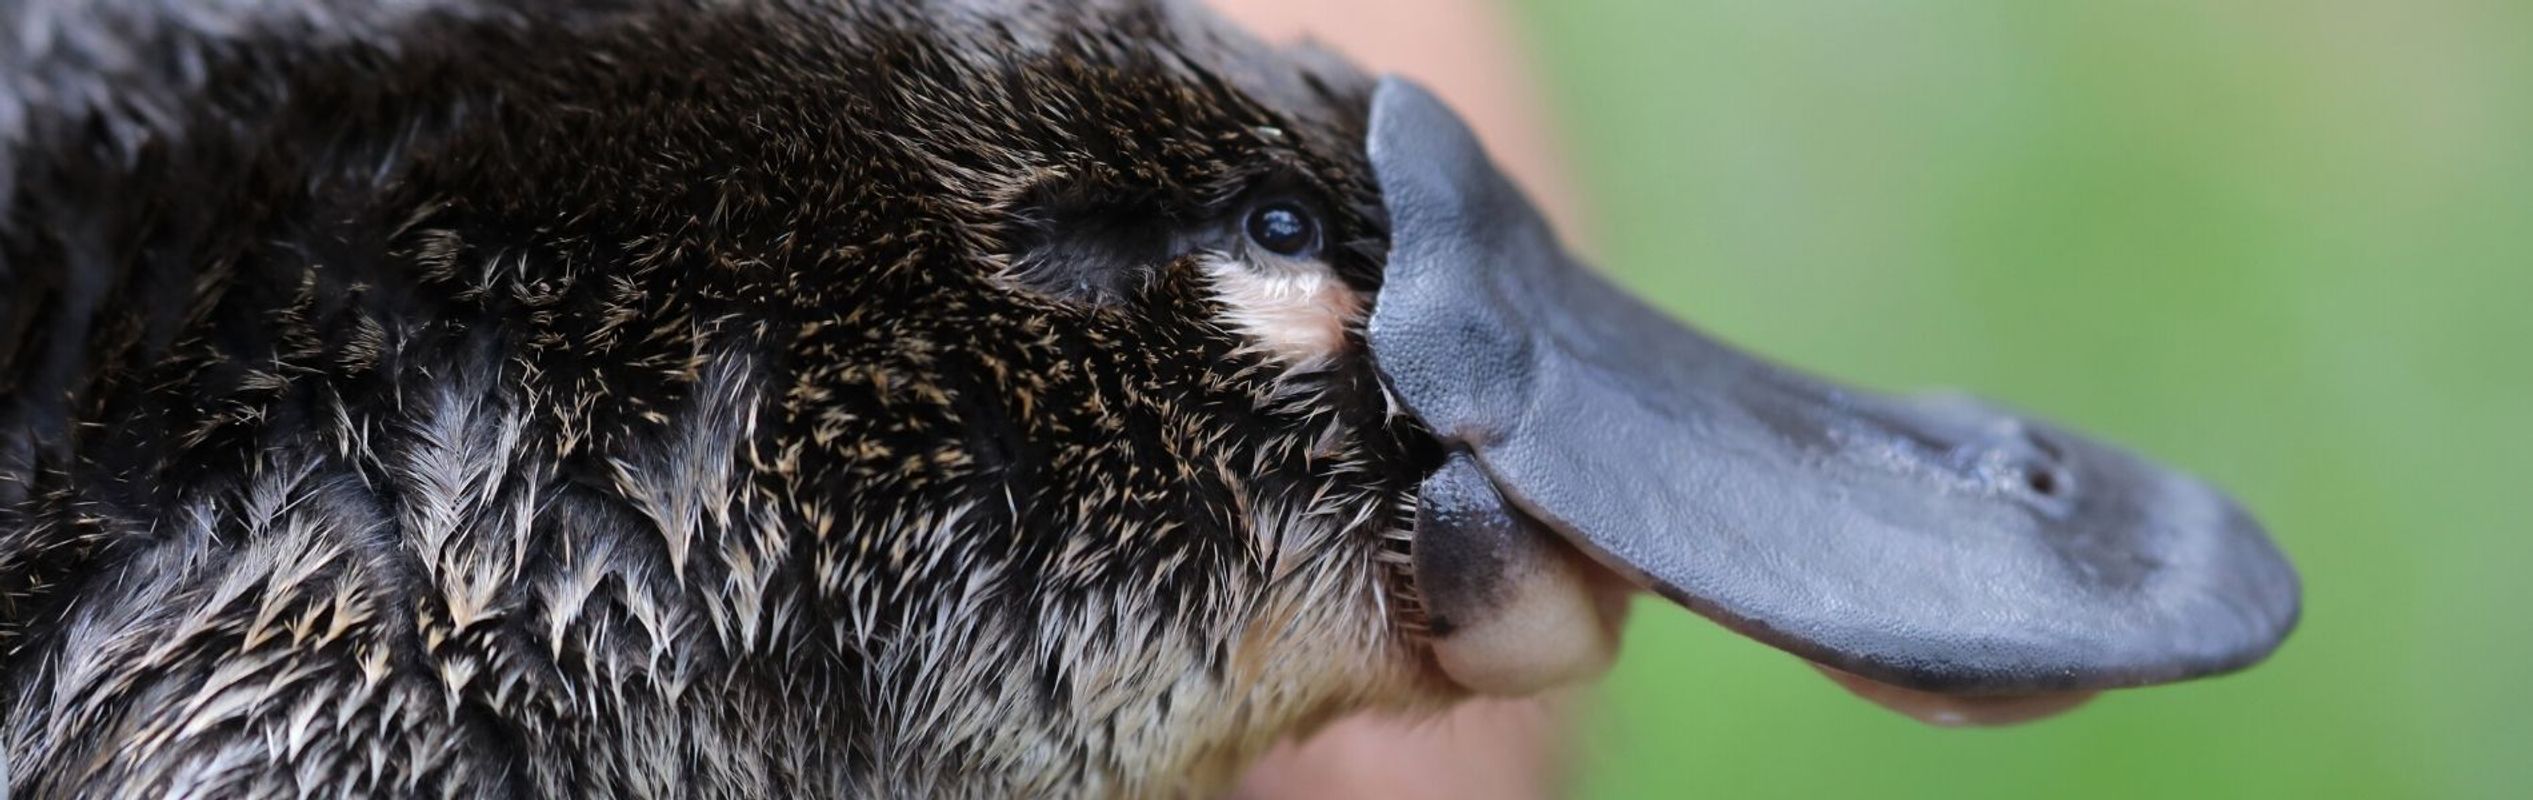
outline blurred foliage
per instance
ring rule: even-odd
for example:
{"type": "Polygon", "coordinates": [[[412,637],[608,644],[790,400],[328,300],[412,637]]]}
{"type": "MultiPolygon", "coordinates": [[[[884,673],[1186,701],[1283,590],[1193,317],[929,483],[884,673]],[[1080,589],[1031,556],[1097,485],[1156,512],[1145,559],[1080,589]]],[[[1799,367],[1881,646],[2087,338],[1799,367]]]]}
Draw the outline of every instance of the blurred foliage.
{"type": "Polygon", "coordinates": [[[1957,385],[2060,419],[2215,479],[2258,511],[2304,572],[2304,625],[2270,663],[2232,677],[2108,696],[2073,716],[2007,731],[1931,730],[1849,697],[1794,660],[1657,602],[1643,602],[1585,749],[1585,797],[2533,797],[2533,461],[2533,3],[2526,0],[2167,0],[2163,2],[1532,0],[1520,3],[1588,200],[1586,240],[1623,279],[1724,337],[1812,369],[1888,388],[1957,385]]]}

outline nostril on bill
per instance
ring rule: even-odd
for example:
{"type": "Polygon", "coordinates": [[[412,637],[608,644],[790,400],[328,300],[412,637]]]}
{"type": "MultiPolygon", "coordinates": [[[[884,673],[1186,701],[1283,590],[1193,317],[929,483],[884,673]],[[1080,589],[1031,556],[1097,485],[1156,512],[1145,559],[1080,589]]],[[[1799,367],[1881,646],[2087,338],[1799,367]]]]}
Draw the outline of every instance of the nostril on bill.
{"type": "Polygon", "coordinates": [[[2065,451],[2048,437],[2023,425],[2018,425],[2019,433],[2016,457],[2020,464],[2023,487],[2037,497],[2054,501],[2064,501],[2074,493],[2073,477],[2066,464],[2065,451]]]}
{"type": "Polygon", "coordinates": [[[2044,497],[2056,497],[2063,483],[2052,468],[2036,466],[2026,466],[2025,471],[2025,484],[2033,492],[2044,497]]]}

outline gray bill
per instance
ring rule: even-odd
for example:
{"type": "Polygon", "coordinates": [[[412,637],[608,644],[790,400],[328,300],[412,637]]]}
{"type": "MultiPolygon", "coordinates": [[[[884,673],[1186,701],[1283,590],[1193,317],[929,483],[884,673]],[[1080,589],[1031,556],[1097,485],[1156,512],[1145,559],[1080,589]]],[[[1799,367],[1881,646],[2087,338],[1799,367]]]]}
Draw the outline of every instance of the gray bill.
{"type": "Polygon", "coordinates": [[[1368,148],[1392,222],[1392,250],[1369,330],[1370,352],[1393,392],[1450,447],[1473,456],[1505,499],[1615,573],[1747,635],[1843,672],[1904,688],[1960,694],[2010,694],[2137,686],[2234,670],[2260,660],[2278,645],[2298,618],[2299,578],[2252,517],[2209,484],[2052,425],[1961,397],[1888,397],[1838,386],[1747,356],[1647,306],[1576,262],[1451,111],[1416,85],[1391,77],[1375,95],[1368,148]]]}

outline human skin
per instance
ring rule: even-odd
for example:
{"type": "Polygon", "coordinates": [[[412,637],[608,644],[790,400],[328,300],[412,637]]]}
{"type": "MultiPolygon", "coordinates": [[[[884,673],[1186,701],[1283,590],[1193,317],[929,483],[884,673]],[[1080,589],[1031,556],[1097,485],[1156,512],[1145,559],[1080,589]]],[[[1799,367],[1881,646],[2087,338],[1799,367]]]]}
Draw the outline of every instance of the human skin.
{"type": "Polygon", "coordinates": [[[1339,53],[1373,73],[1394,73],[1413,78],[1448,102],[1483,139],[1497,165],[1516,180],[1569,239],[1588,232],[1578,227],[1579,202],[1560,157],[1555,132],[1512,15],[1501,0],[1207,0],[1213,7],[1255,33],[1272,41],[1310,41],[1339,53]]]}
{"type": "MultiPolygon", "coordinates": [[[[1487,143],[1494,156],[1564,230],[1577,231],[1577,202],[1557,157],[1553,135],[1508,11],[1492,0],[1213,0],[1216,7],[1258,34],[1277,41],[1310,40],[1341,53],[1371,71],[1404,74],[1426,85],[1458,109],[1487,143]]],[[[1580,693],[1568,692],[1537,699],[1481,699],[1467,702],[1437,718],[1368,715],[1342,720],[1308,739],[1280,747],[1256,765],[1234,796],[1242,800],[1481,799],[1540,798],[1562,793],[1567,722],[1580,693]]]]}

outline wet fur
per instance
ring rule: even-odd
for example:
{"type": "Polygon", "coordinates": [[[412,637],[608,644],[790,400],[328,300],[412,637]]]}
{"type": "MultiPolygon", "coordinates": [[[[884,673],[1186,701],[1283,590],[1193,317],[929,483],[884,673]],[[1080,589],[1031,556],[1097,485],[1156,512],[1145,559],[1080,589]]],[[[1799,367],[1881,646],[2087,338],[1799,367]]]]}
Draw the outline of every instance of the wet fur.
{"type": "Polygon", "coordinates": [[[1263,186],[1304,193],[1328,209],[1334,272],[1358,293],[1376,288],[1380,218],[1360,149],[1366,79],[1318,55],[1270,50],[1172,3],[594,2],[515,9],[472,3],[33,1],[0,11],[0,24],[37,45],[0,61],[0,510],[0,723],[18,796],[380,796],[1185,795],[1222,785],[1249,753],[1338,711],[1434,699],[1384,566],[1425,454],[1397,427],[1350,331],[1349,351],[1302,367],[1240,332],[1206,266],[1224,221],[1263,186]]]}

